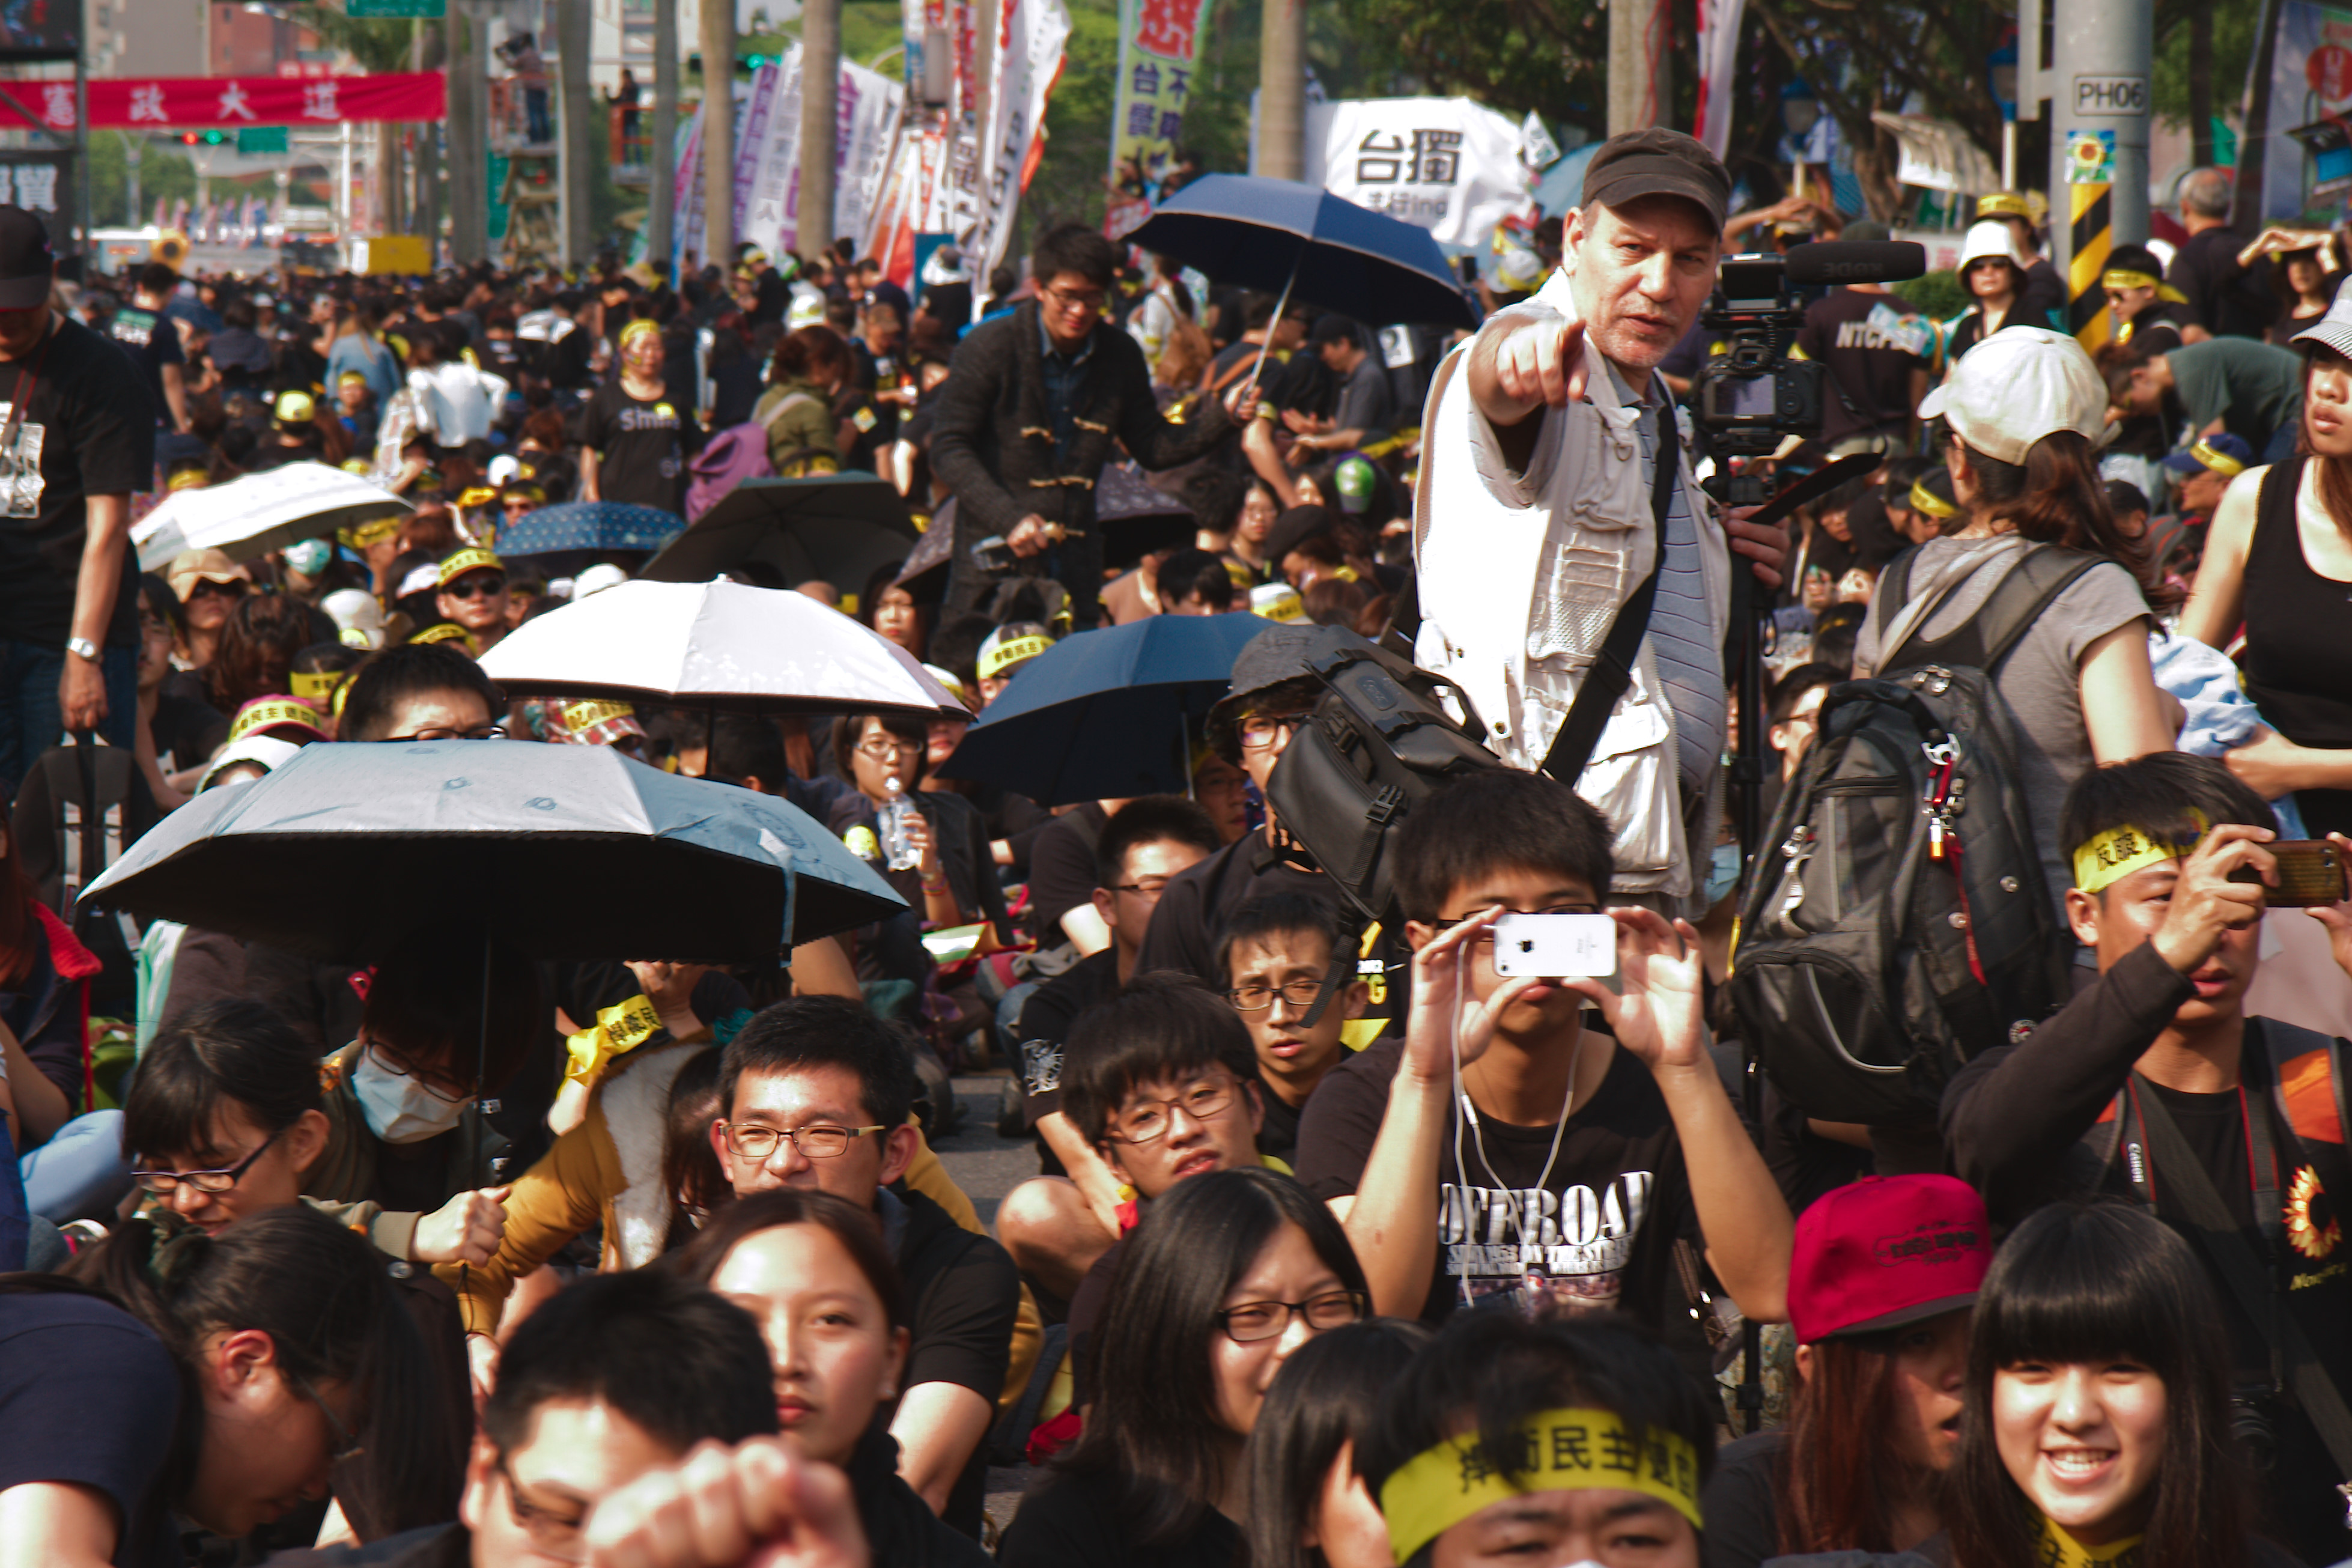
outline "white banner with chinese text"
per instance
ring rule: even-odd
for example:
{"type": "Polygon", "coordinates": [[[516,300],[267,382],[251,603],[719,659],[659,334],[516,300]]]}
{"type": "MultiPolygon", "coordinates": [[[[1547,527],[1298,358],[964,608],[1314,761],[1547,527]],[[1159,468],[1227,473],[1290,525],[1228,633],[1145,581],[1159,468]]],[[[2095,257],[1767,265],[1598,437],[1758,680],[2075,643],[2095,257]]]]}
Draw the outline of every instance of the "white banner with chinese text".
{"type": "Polygon", "coordinates": [[[1484,247],[1499,222],[1533,211],[1528,173],[1521,160],[1522,129],[1507,117],[1465,98],[1407,98],[1330,102],[1307,106],[1306,116],[1306,181],[1358,204],[1426,229],[1443,244],[1484,247]]]}
{"type": "MultiPolygon", "coordinates": [[[[1073,23],[1061,0],[1003,0],[1003,24],[990,97],[990,123],[982,128],[979,146],[980,205],[972,228],[962,239],[972,278],[983,280],[1006,254],[1021,197],[1043,152],[1043,123],[1055,84],[1058,79],[1073,23]]],[[[974,289],[974,310],[982,308],[985,290],[974,289]]]]}

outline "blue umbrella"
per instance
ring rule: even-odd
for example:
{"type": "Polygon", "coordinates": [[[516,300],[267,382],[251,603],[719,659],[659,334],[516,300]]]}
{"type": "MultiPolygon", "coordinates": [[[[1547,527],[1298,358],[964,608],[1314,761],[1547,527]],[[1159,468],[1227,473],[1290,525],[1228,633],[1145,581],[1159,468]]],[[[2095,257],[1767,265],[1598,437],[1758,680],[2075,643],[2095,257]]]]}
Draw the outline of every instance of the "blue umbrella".
{"type": "Polygon", "coordinates": [[[773,963],[783,946],[868,923],[902,910],[905,903],[830,832],[786,802],[726,784],[667,773],[604,747],[499,741],[313,744],[253,784],[208,790],[156,825],[82,896],[93,906],[169,919],[329,959],[373,961],[413,931],[469,914],[530,957],[773,963]]]}
{"type": "Polygon", "coordinates": [[[632,504],[599,501],[565,503],[539,509],[499,529],[496,547],[500,555],[519,557],[573,551],[657,551],[685,530],[684,520],[672,512],[632,504]]]}
{"type": "Polygon", "coordinates": [[[1067,637],[1023,667],[939,771],[945,776],[994,783],[1047,805],[1160,793],[1188,794],[1191,749],[1210,708],[1226,692],[1238,652],[1271,623],[1252,614],[1205,616],[1162,616],[1067,637]]]}
{"type": "Polygon", "coordinates": [[[1210,174],[1187,184],[1128,238],[1132,245],[1174,258],[1223,282],[1287,297],[1293,285],[1305,300],[1374,326],[1403,322],[1475,327],[1480,318],[1455,279],[1442,249],[1427,231],[1302,184],[1248,175],[1210,174]]]}

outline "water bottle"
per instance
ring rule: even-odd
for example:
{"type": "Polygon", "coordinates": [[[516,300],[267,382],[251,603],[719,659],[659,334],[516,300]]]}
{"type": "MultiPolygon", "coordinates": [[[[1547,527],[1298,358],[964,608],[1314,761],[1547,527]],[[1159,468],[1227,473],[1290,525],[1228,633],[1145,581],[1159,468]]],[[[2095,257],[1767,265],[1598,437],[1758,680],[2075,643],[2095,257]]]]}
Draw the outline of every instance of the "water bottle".
{"type": "Polygon", "coordinates": [[[919,854],[910,841],[908,826],[917,810],[907,797],[901,781],[895,775],[887,778],[885,785],[886,798],[877,810],[877,828],[886,857],[887,868],[894,871],[914,869],[919,865],[919,854]]]}

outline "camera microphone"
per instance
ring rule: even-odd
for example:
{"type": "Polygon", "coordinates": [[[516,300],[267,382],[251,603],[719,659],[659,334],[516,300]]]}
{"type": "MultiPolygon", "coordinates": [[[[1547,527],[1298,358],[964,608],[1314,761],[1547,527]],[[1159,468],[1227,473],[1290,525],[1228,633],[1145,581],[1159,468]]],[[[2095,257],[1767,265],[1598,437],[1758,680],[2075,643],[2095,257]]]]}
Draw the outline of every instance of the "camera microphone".
{"type": "Polygon", "coordinates": [[[1927,271],[1925,247],[1916,242],[1881,241],[1828,242],[1797,245],[1785,253],[1786,274],[1790,283],[1800,285],[1894,281],[1919,278],[1927,271]]]}

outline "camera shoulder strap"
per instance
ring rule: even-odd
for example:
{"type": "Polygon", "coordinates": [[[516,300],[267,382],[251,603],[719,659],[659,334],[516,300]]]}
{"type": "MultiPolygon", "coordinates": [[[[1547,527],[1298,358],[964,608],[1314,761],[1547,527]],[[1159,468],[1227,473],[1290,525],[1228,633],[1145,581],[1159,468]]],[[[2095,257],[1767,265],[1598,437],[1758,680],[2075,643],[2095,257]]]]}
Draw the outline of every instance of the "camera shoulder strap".
{"type": "Polygon", "coordinates": [[[1617,703],[1630,687],[1633,665],[1645,635],[1666,552],[1666,528],[1672,496],[1678,479],[1681,453],[1670,405],[1661,403],[1657,410],[1659,424],[1652,500],[1655,554],[1652,570],[1622,604],[1538,770],[1574,790],[1617,703]]]}
{"type": "MultiPolygon", "coordinates": [[[[2158,1180],[2166,1184],[2189,1228],[2189,1238],[2256,1326],[2273,1326],[2273,1356],[2284,1362],[2284,1379],[2320,1437],[2339,1475],[2352,1479],[2352,1415],[2295,1317],[2279,1303],[2275,1274],[2230,1216],[2225,1203],[2158,1094],[2136,1094],[2158,1180]]],[[[2349,1502],[2352,1488],[2340,1487],[2349,1502]]]]}

